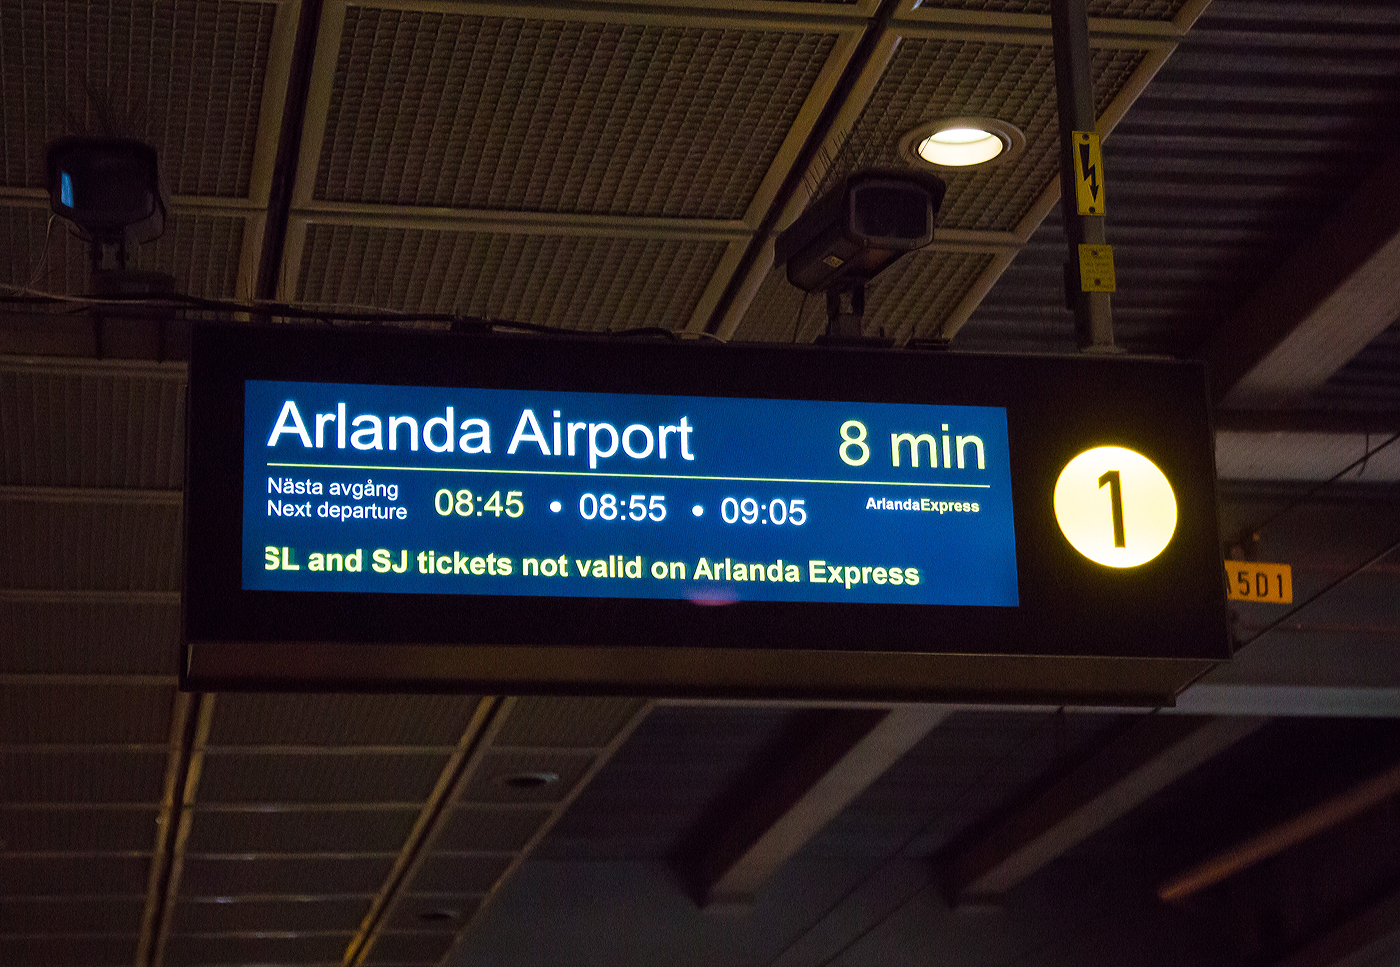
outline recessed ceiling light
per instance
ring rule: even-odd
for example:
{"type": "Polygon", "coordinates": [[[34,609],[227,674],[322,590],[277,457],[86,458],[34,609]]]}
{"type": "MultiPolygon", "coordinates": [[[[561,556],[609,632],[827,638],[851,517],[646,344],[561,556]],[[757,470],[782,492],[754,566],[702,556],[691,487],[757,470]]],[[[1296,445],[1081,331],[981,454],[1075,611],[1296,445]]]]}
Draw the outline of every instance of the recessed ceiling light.
{"type": "Polygon", "coordinates": [[[500,781],[507,787],[515,789],[534,789],[557,782],[560,776],[556,773],[540,771],[514,774],[502,777],[500,781]]]}
{"type": "Polygon", "coordinates": [[[937,168],[963,168],[1001,162],[1019,152],[1025,143],[1022,134],[1011,125],[989,118],[949,118],[923,125],[907,134],[901,144],[904,155],[916,163],[937,168]]]}
{"type": "Polygon", "coordinates": [[[932,134],[922,142],[917,149],[921,157],[933,164],[961,167],[985,163],[1000,154],[1007,146],[997,135],[979,128],[950,128],[932,134]]]}

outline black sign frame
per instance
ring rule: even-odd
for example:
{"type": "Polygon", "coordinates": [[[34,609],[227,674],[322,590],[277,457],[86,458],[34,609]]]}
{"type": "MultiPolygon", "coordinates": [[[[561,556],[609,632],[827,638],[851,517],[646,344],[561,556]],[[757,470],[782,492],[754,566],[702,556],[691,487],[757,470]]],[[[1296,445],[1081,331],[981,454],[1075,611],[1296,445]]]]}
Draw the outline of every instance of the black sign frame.
{"type": "Polygon", "coordinates": [[[1216,507],[1214,446],[1204,368],[1198,364],[1152,359],[1031,356],[412,332],[400,330],[274,327],[201,327],[193,335],[188,400],[182,686],[190,689],[499,690],[534,692],[634,692],[647,694],[1160,704],[1230,653],[1216,507]],[[662,600],[247,591],[240,588],[245,379],[998,406],[1007,409],[1020,596],[1019,607],[740,602],[719,608],[662,600]],[[1125,446],[1150,456],[1170,480],[1178,502],[1178,530],[1159,557],[1134,569],[1105,568],[1076,552],[1059,530],[1050,501],[1059,471],[1078,453],[1099,445],[1125,446]]]}

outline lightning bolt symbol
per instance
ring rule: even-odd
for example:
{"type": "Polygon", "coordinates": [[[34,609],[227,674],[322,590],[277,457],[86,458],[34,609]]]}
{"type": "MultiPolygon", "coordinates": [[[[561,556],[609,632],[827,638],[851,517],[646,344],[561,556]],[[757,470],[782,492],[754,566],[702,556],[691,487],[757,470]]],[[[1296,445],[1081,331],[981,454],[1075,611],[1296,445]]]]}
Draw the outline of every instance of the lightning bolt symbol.
{"type": "Polygon", "coordinates": [[[1089,183],[1094,199],[1097,200],[1099,192],[1098,172],[1095,166],[1091,165],[1091,150],[1089,145],[1080,145],[1081,166],[1089,183]]]}

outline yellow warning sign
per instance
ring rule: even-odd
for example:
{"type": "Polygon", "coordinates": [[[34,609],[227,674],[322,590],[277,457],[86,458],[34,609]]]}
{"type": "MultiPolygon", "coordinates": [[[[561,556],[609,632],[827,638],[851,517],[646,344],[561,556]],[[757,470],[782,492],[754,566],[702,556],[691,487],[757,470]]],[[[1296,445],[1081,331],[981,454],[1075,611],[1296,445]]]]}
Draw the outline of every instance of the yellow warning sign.
{"type": "Polygon", "coordinates": [[[1280,604],[1292,603],[1291,567],[1286,564],[1274,564],[1238,561],[1225,561],[1229,599],[1280,604]]]}
{"type": "Polygon", "coordinates": [[[1073,154],[1076,180],[1077,210],[1080,215],[1102,216],[1106,213],[1102,162],[1099,136],[1095,132],[1073,131],[1073,154]]]}
{"type": "Polygon", "coordinates": [[[1117,287],[1111,245],[1080,244],[1079,249],[1081,292],[1115,292],[1117,287]]]}

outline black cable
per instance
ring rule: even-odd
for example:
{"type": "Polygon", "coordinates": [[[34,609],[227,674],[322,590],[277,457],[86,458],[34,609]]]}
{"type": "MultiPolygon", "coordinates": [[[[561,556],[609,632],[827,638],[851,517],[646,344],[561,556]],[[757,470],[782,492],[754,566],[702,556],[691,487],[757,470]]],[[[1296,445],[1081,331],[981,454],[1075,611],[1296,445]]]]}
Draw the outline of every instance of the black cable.
{"type": "Polygon", "coordinates": [[[116,295],[109,297],[68,296],[49,293],[29,293],[7,286],[16,294],[0,294],[0,312],[7,312],[6,306],[71,306],[77,311],[113,306],[176,309],[199,312],[258,314],[267,317],[310,321],[330,325],[340,322],[383,324],[427,322],[445,324],[455,331],[491,331],[510,330],[555,336],[566,335],[602,338],[628,338],[638,336],[655,336],[676,342],[689,335],[725,344],[725,340],[708,333],[690,334],[659,326],[643,326],[611,331],[579,330],[519,321],[483,318],[452,313],[415,312],[399,310],[337,310],[332,306],[305,306],[259,300],[243,301],[207,298],[176,293],[153,295],[116,295]]]}
{"type": "Polygon", "coordinates": [[[1357,467],[1366,463],[1370,458],[1388,447],[1400,437],[1400,433],[1396,433],[1373,450],[1368,447],[1362,456],[1331,477],[1306,491],[1303,495],[1272,514],[1261,522],[1244,530],[1248,533],[1254,533],[1260,531],[1287,513],[1306,503],[1319,492],[1338,480],[1357,467]]]}
{"type": "Polygon", "coordinates": [[[447,324],[455,328],[479,327],[484,330],[507,329],[551,335],[562,334],[608,338],[648,334],[677,338],[673,331],[662,327],[640,327],[610,332],[576,330],[512,320],[485,319],[450,313],[430,313],[393,310],[372,310],[334,311],[332,307],[311,306],[306,307],[285,303],[256,300],[249,302],[208,298],[173,293],[156,296],[136,295],[97,298],[48,294],[0,295],[0,304],[21,305],[75,304],[88,309],[118,304],[125,307],[180,308],[206,312],[253,313],[280,318],[326,322],[332,319],[342,322],[383,323],[431,322],[447,324]]]}

